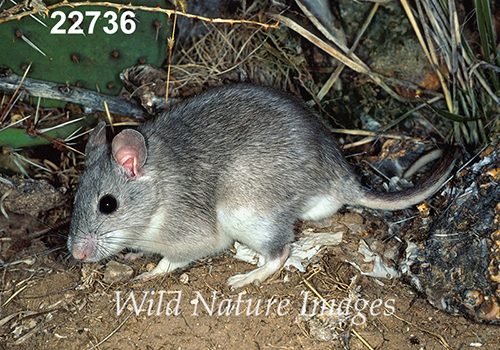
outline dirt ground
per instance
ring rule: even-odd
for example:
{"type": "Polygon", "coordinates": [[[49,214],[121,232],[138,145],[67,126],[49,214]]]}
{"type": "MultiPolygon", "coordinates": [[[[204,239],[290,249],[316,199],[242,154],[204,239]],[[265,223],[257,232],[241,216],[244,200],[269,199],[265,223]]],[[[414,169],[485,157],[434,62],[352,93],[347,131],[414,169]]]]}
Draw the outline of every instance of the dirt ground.
{"type": "MultiPolygon", "coordinates": [[[[33,217],[11,215],[9,222],[1,215],[3,267],[1,271],[1,292],[0,349],[234,349],[464,349],[469,348],[500,349],[500,332],[499,327],[477,324],[462,317],[451,316],[435,309],[410,286],[399,280],[375,279],[361,275],[358,270],[345,261],[350,239],[357,235],[347,232],[341,245],[321,249],[304,274],[295,269],[283,270],[259,287],[253,285],[232,292],[224,282],[238,272],[256,268],[252,265],[234,259],[232,253],[205,259],[185,269],[154,280],[143,282],[126,279],[113,283],[105,283],[103,279],[106,262],[95,264],[76,264],[66,250],[64,237],[54,231],[28,241],[24,237],[34,236],[46,227],[33,217]],[[351,300],[347,316],[341,317],[335,312],[339,306],[345,313],[347,302],[351,300]],[[319,297],[327,300],[328,304],[321,303],[319,297]],[[136,303],[135,308],[131,299],[132,294],[136,303]]],[[[132,267],[136,275],[158,261],[158,257],[143,257],[131,262],[119,256],[114,260],[132,267]]],[[[348,220],[353,211],[346,210],[335,217],[348,220]]]]}

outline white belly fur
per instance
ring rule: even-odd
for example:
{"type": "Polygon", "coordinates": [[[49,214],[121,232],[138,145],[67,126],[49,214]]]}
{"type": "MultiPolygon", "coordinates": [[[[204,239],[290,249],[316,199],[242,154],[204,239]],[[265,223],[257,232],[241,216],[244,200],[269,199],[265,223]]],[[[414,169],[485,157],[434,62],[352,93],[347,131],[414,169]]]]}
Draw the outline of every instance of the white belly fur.
{"type": "Polygon", "coordinates": [[[219,232],[221,236],[221,243],[225,243],[230,240],[232,241],[236,240],[258,251],[269,241],[271,235],[269,222],[267,218],[256,215],[252,209],[243,207],[235,209],[219,208],[217,211],[217,223],[219,232]]]}
{"type": "Polygon", "coordinates": [[[317,221],[328,218],[332,216],[342,207],[344,203],[331,196],[319,196],[311,198],[304,207],[303,212],[299,218],[303,220],[313,221],[317,221]]]}
{"type": "Polygon", "coordinates": [[[151,220],[146,228],[143,236],[142,237],[142,242],[140,243],[141,249],[147,250],[149,252],[162,254],[161,243],[165,243],[161,241],[162,233],[162,229],[166,219],[166,215],[162,207],[159,207],[156,211],[151,220]]]}

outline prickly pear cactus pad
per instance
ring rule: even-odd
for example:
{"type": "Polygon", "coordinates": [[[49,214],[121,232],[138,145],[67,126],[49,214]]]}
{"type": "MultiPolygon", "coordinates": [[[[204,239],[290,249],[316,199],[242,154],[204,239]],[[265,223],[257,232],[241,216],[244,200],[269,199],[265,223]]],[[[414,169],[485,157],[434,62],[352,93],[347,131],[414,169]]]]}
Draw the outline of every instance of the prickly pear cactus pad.
{"type": "MultiPolygon", "coordinates": [[[[40,15],[27,16],[20,19],[0,23],[0,65],[9,66],[17,75],[23,75],[27,66],[32,62],[28,76],[37,79],[86,88],[110,95],[117,95],[121,88],[119,73],[126,68],[139,64],[148,63],[160,66],[164,60],[170,29],[170,21],[166,15],[158,12],[119,10],[115,7],[97,6],[90,5],[74,7],[65,6],[52,9],[45,18],[40,15]]],[[[154,8],[158,6],[166,9],[168,1],[146,0],[116,0],[112,4],[130,4],[154,8]]],[[[1,10],[8,9],[11,3],[7,0],[1,10]]],[[[60,2],[49,0],[44,3],[49,6],[60,2]]]]}

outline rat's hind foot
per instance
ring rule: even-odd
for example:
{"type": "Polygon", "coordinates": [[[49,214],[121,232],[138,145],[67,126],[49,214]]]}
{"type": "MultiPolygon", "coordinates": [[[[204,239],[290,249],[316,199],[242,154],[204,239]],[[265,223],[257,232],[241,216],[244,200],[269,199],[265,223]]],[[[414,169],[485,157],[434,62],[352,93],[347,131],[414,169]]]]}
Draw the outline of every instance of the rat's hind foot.
{"type": "Polygon", "coordinates": [[[239,288],[251,283],[259,284],[280,269],[288,258],[290,254],[290,247],[286,246],[283,250],[281,254],[277,257],[273,259],[266,259],[266,263],[262,266],[250,272],[245,274],[241,274],[233,276],[228,279],[228,285],[233,289],[239,288]]]}

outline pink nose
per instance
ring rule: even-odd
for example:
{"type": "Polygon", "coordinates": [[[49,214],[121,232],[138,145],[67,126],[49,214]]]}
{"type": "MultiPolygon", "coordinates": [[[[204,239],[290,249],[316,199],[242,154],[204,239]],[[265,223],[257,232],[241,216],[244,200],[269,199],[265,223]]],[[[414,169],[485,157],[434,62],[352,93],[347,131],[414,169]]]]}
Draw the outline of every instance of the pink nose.
{"type": "Polygon", "coordinates": [[[74,247],[73,250],[73,257],[78,260],[83,261],[85,261],[89,256],[88,252],[83,251],[85,250],[81,250],[77,247],[74,247]]]}

